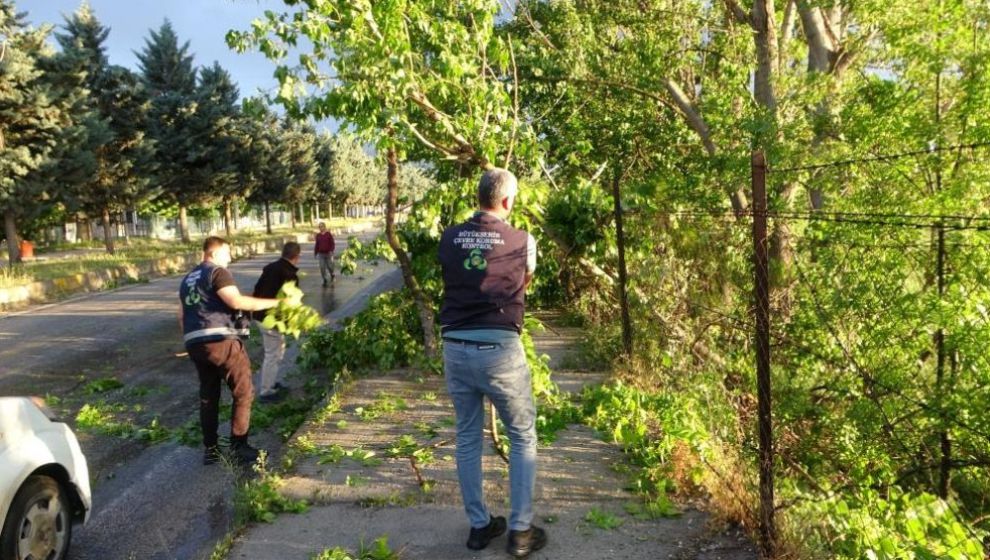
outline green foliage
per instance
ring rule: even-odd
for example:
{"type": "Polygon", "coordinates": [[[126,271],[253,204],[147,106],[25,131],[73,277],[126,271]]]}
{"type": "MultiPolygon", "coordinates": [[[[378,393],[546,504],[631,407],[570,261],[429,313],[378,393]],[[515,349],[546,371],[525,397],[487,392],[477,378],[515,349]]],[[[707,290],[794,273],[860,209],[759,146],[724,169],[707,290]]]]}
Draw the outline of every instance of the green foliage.
{"type": "Polygon", "coordinates": [[[373,369],[385,370],[420,362],[422,358],[422,345],[415,335],[419,326],[415,305],[406,297],[405,292],[390,292],[373,298],[366,309],[355,316],[345,320],[340,330],[324,327],[315,331],[304,341],[299,360],[304,368],[324,368],[334,374],[343,370],[358,371],[373,369]]]}
{"type": "Polygon", "coordinates": [[[622,446],[639,470],[633,483],[633,489],[652,497],[661,496],[674,488],[674,482],[670,476],[671,460],[676,447],[683,445],[697,453],[702,453],[711,437],[698,414],[695,404],[671,394],[651,393],[633,388],[619,382],[608,385],[586,389],[582,397],[584,415],[587,423],[609,439],[622,446]]]}
{"type": "Polygon", "coordinates": [[[108,377],[95,380],[88,383],[82,389],[84,393],[89,395],[106,392],[124,387],[124,384],[115,377],[108,377]]]}
{"type": "Polygon", "coordinates": [[[322,318],[318,311],[302,303],[303,292],[296,286],[295,282],[287,282],[282,287],[277,295],[279,302],[277,306],[269,310],[261,324],[268,329],[274,329],[284,334],[298,339],[302,334],[307,333],[317,328],[323,323],[322,318]]]}
{"type": "Polygon", "coordinates": [[[279,488],[284,484],[280,476],[267,470],[263,457],[254,468],[257,472],[257,477],[244,481],[238,486],[234,499],[236,516],[239,523],[250,522],[261,522],[272,523],[279,513],[304,513],[309,507],[305,500],[294,500],[286,497],[279,492],[279,488]]]}
{"type": "Polygon", "coordinates": [[[852,560],[864,558],[890,560],[905,558],[938,558],[965,560],[983,557],[987,532],[969,527],[947,502],[929,494],[906,494],[896,490],[885,497],[873,490],[864,489],[859,492],[825,498],[818,496],[801,496],[806,499],[792,515],[818,531],[811,547],[826,550],[835,558],[852,560]]]}
{"type": "Polygon", "coordinates": [[[331,549],[326,549],[318,554],[313,556],[311,560],[399,560],[399,554],[391,550],[388,545],[388,536],[382,536],[374,541],[370,546],[366,546],[362,540],[357,553],[353,555],[348,551],[340,547],[335,547],[331,549]]]}
{"type": "Polygon", "coordinates": [[[420,445],[412,435],[407,434],[400,437],[387,448],[387,453],[390,457],[397,458],[411,458],[415,460],[418,465],[427,465],[435,461],[434,450],[430,447],[424,447],[420,445]]]}
{"type": "Polygon", "coordinates": [[[355,412],[363,421],[369,421],[407,409],[408,405],[404,399],[384,392],[380,392],[373,403],[366,408],[362,407],[355,408],[355,412]]]}
{"type": "Polygon", "coordinates": [[[139,426],[129,420],[117,418],[119,414],[126,411],[126,407],[121,404],[114,404],[102,402],[84,404],[75,417],[76,428],[85,432],[120,438],[132,438],[152,444],[160,443],[173,439],[172,431],[161,424],[157,416],[151,419],[147,426],[139,426]]]}
{"type": "Polygon", "coordinates": [[[592,507],[587,513],[584,518],[585,522],[590,524],[603,530],[611,530],[617,528],[622,525],[623,521],[613,514],[602,510],[596,507],[592,507]]]}
{"type": "Polygon", "coordinates": [[[289,398],[277,403],[255,406],[252,411],[251,425],[259,430],[275,426],[275,431],[286,441],[306,420],[309,416],[313,406],[321,397],[318,392],[310,394],[304,398],[289,398]]]}

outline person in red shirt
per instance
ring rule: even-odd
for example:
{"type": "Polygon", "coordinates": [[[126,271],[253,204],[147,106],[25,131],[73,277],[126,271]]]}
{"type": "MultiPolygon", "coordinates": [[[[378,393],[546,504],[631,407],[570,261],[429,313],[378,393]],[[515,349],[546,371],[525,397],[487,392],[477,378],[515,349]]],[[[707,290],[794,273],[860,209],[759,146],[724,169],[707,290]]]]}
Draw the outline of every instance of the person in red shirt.
{"type": "Polygon", "coordinates": [[[319,231],[315,237],[315,241],[314,256],[319,260],[320,270],[323,282],[323,286],[327,286],[329,274],[330,282],[335,282],[334,263],[335,240],[331,232],[327,230],[325,222],[319,223],[319,231]]]}

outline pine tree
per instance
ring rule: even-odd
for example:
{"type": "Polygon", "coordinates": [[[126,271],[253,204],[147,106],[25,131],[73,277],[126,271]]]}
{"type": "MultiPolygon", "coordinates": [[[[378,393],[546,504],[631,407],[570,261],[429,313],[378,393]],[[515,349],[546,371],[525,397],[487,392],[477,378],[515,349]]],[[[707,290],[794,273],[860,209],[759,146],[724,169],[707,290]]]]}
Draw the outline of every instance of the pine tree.
{"type": "Polygon", "coordinates": [[[193,55],[188,53],[189,41],[179,46],[177,37],[170,21],[166,19],[158,31],[151,30],[143,51],[135,53],[139,61],[139,67],[149,90],[153,96],[168,93],[177,93],[192,95],[196,88],[196,73],[193,62],[193,55]]]}
{"type": "Polygon", "coordinates": [[[203,165],[196,167],[196,181],[202,188],[206,196],[220,198],[223,203],[223,215],[227,235],[233,234],[231,208],[240,190],[238,153],[244,150],[247,140],[240,125],[241,116],[238,104],[239,90],[228,73],[215,61],[212,66],[200,70],[197,91],[197,125],[200,131],[203,165]]]}
{"type": "Polygon", "coordinates": [[[55,174],[67,185],[59,194],[67,206],[102,218],[106,250],[114,253],[113,217],[137,205],[149,196],[147,173],[150,168],[150,144],[144,137],[147,104],[143,86],[137,75],[123,67],[109,66],[103,43],[110,32],[96,18],[89,6],[84,3],[77,12],[65,19],[64,33],[55,35],[63,50],[58,58],[63,60],[63,75],[74,65],[83,78],[84,86],[91,93],[76,103],[75,112],[85,132],[64,139],[61,143],[65,154],[55,174]],[[84,157],[92,159],[88,167],[84,157]]]}
{"type": "Polygon", "coordinates": [[[157,171],[156,178],[166,199],[178,206],[180,235],[183,241],[190,241],[187,219],[188,206],[202,202],[204,195],[202,186],[196,184],[196,166],[203,163],[201,139],[195,135],[199,130],[197,119],[196,75],[192,55],[188,54],[189,42],[180,46],[170,23],[167,19],[157,32],[152,30],[142,52],[137,53],[143,81],[151,99],[147,131],[156,146],[154,160],[157,171]]]}
{"type": "Polygon", "coordinates": [[[256,131],[251,145],[255,163],[254,167],[255,173],[254,189],[248,198],[251,203],[263,205],[265,211],[267,232],[271,234],[271,205],[284,201],[290,182],[290,171],[284,153],[283,130],[275,116],[266,112],[262,112],[254,117],[256,131]]]}
{"type": "Polygon", "coordinates": [[[49,29],[34,30],[26,27],[23,14],[18,14],[14,4],[8,0],[0,0],[0,97],[0,209],[4,216],[4,228],[10,263],[19,262],[18,232],[17,221],[36,210],[38,202],[48,198],[44,185],[26,178],[48,162],[58,134],[66,125],[65,116],[50,83],[46,81],[38,62],[52,54],[45,41],[49,29]]]}

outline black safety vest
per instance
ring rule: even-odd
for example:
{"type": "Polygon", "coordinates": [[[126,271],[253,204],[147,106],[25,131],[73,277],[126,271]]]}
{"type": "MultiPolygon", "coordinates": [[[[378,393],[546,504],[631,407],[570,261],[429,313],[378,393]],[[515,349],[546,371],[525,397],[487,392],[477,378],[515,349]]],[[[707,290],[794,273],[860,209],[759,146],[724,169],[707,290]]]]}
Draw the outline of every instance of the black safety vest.
{"type": "Polygon", "coordinates": [[[528,245],[528,234],[487,213],[479,212],[466,222],[446,229],[441,238],[439,249],[439,259],[442,266],[444,285],[444,297],[440,315],[442,332],[481,329],[499,329],[521,332],[525,305],[525,281],[528,245]]]}
{"type": "Polygon", "coordinates": [[[194,344],[237,338],[240,333],[235,327],[235,319],[236,311],[230,308],[218,295],[212,284],[212,277],[217,265],[207,262],[203,262],[184,277],[180,286],[179,295],[183,308],[183,330],[185,346],[189,347],[194,344]]]}

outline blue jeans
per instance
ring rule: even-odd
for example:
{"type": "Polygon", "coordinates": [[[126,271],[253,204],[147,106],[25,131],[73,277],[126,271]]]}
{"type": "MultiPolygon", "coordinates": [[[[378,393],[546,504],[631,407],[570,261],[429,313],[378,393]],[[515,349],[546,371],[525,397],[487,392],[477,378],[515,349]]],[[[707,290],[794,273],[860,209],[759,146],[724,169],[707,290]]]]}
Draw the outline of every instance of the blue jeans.
{"type": "Polygon", "coordinates": [[[495,406],[506,428],[510,443],[510,494],[511,510],[509,525],[510,530],[527,530],[533,517],[532,502],[536,471],[536,411],[532,393],[531,378],[521,341],[517,339],[511,342],[495,343],[463,344],[449,341],[444,343],[444,361],[447,386],[457,416],[456,437],[456,462],[462,497],[469,522],[473,528],[481,528],[489,524],[490,516],[484,501],[482,479],[483,428],[485,415],[483,397],[487,396],[495,406]]]}

